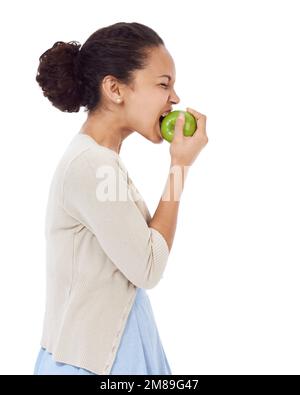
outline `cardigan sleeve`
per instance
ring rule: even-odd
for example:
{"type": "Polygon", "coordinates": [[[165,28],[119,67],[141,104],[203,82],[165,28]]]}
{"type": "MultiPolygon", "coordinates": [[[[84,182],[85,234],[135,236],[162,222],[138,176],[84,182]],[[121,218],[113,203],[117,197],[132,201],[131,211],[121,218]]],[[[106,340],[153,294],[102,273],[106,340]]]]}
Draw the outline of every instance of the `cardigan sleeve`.
{"type": "Polygon", "coordinates": [[[165,269],[170,251],[166,241],[159,231],[148,226],[145,219],[134,200],[127,182],[127,174],[120,165],[117,157],[109,153],[96,151],[91,149],[80,154],[69,164],[63,178],[62,197],[62,203],[66,212],[81,223],[95,235],[100,245],[108,257],[130,282],[141,288],[150,289],[157,285],[161,278],[165,269]]]}

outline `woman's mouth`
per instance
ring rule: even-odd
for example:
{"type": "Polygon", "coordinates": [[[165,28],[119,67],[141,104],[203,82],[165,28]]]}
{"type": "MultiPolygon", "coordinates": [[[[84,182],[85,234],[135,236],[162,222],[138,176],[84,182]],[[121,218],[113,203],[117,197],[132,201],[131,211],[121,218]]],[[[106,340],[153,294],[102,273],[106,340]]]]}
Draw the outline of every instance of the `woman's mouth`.
{"type": "Polygon", "coordinates": [[[158,123],[160,134],[160,138],[161,136],[161,126],[164,119],[172,110],[172,108],[170,108],[170,109],[166,111],[162,114],[160,115],[157,123],[158,123]]]}
{"type": "Polygon", "coordinates": [[[162,114],[161,114],[159,118],[159,121],[160,127],[163,120],[172,110],[172,108],[166,111],[162,114]]]}

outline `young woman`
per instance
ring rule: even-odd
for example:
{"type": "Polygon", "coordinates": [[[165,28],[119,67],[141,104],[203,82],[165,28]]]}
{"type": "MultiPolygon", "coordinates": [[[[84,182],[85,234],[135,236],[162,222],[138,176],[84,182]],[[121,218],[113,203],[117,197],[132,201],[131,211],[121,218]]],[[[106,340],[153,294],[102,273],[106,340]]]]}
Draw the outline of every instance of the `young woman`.
{"type": "Polygon", "coordinates": [[[41,56],[36,80],[51,103],[61,111],[78,112],[83,105],[89,115],[80,130],[72,139],[57,166],[51,184],[47,208],[45,235],[47,243],[47,285],[45,313],[40,347],[33,374],[172,374],[162,345],[146,290],[157,285],[165,269],[175,233],[180,198],[189,168],[208,141],[206,133],[206,116],[194,110],[186,108],[197,120],[197,129],[193,137],[184,137],[183,132],[184,118],[178,117],[173,141],[170,145],[170,166],[165,189],[153,217],[132,181],[120,156],[121,145],[125,138],[135,131],[153,143],[161,143],[160,117],[180,101],[174,89],[175,69],[173,60],[160,37],[150,28],[142,24],[121,22],[100,29],[91,35],[81,48],[77,42],[57,42],[41,56]],[[174,170],[180,171],[181,182],[176,182],[174,170]]]}

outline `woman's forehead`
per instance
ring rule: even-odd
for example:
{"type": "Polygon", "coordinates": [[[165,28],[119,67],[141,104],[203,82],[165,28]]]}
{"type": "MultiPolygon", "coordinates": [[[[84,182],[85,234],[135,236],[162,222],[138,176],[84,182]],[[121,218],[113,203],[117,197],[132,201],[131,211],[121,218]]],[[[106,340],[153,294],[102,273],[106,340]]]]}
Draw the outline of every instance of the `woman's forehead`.
{"type": "Polygon", "coordinates": [[[158,53],[156,56],[152,56],[149,60],[147,67],[145,69],[141,70],[141,77],[153,79],[164,78],[162,77],[166,78],[171,77],[170,78],[173,82],[175,79],[176,74],[175,67],[174,63],[170,55],[163,54],[162,56],[158,56],[158,53]]]}
{"type": "Polygon", "coordinates": [[[169,75],[174,73],[175,69],[174,61],[173,60],[169,52],[164,47],[160,47],[155,50],[152,52],[149,63],[150,69],[158,75],[169,74],[169,75]]]}

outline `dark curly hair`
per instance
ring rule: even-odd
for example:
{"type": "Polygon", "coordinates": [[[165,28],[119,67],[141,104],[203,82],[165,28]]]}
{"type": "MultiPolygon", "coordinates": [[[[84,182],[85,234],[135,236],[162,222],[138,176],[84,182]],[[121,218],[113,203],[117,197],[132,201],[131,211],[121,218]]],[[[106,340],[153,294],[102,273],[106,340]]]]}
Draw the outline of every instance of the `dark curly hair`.
{"type": "Polygon", "coordinates": [[[133,71],[147,67],[148,50],[165,44],[157,33],[148,26],[135,22],[119,22],[100,29],[93,33],[81,47],[78,41],[73,41],[66,43],[61,41],[57,42],[40,56],[36,80],[42,89],[44,94],[54,106],[64,112],[78,112],[81,106],[85,106],[85,111],[92,112],[101,105],[101,95],[100,84],[106,75],[112,75],[121,82],[130,86],[134,83],[133,71]]]}

